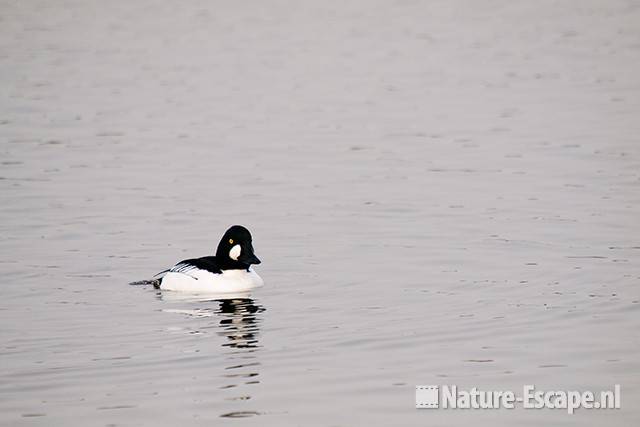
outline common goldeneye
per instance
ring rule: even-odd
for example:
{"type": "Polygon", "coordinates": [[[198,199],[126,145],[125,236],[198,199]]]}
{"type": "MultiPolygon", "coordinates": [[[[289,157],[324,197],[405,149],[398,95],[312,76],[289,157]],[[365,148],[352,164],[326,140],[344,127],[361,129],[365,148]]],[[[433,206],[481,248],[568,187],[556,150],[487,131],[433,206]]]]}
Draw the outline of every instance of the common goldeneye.
{"type": "Polygon", "coordinates": [[[263,285],[263,280],[250,266],[261,262],[254,253],[251,234],[244,226],[234,225],[226,231],[217,247],[216,255],[184,260],[178,263],[171,268],[156,275],[157,279],[153,283],[155,287],[162,290],[198,293],[222,293],[245,292],[263,285]]]}

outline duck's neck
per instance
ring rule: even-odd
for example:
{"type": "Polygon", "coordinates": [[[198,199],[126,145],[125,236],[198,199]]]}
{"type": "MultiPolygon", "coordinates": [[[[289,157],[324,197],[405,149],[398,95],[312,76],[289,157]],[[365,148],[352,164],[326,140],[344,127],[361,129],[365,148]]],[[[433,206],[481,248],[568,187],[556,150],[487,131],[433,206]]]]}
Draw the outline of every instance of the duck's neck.
{"type": "Polygon", "coordinates": [[[216,256],[217,264],[221,270],[249,270],[250,265],[237,261],[233,260],[227,257],[222,257],[216,256]]]}

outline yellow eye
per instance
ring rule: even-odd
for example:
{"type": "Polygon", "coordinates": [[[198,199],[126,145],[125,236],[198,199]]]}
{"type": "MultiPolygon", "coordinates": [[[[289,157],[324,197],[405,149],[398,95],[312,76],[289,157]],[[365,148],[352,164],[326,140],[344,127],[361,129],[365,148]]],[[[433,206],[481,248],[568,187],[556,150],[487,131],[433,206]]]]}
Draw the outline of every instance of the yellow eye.
{"type": "Polygon", "coordinates": [[[229,244],[233,244],[234,242],[234,240],[233,239],[229,239],[229,244]]]}

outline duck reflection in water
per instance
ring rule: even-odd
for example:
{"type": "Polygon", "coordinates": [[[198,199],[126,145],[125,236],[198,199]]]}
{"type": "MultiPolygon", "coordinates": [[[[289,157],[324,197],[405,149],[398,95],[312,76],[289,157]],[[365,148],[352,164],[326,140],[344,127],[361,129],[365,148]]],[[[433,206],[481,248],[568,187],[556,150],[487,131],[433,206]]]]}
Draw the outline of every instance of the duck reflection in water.
{"type": "MultiPolygon", "coordinates": [[[[220,329],[218,334],[228,339],[223,345],[234,350],[227,353],[227,364],[223,377],[227,379],[228,383],[219,388],[224,389],[233,389],[234,395],[224,398],[229,401],[245,401],[251,399],[251,395],[241,386],[261,383],[258,379],[260,363],[256,354],[260,346],[258,339],[260,320],[259,314],[266,310],[249,298],[220,300],[217,313],[221,318],[219,322],[220,329]]],[[[225,412],[219,416],[227,418],[241,418],[259,415],[257,411],[242,410],[238,411],[225,412]]]]}
{"type": "MultiPolygon", "coordinates": [[[[157,297],[167,302],[176,302],[197,303],[200,307],[188,309],[164,309],[163,311],[171,313],[184,314],[190,317],[199,318],[209,317],[214,318],[220,318],[219,324],[214,328],[218,330],[217,334],[228,339],[222,346],[237,349],[256,349],[260,347],[258,339],[260,319],[259,314],[265,311],[265,308],[249,297],[243,296],[221,299],[203,299],[159,292],[157,297]],[[218,303],[216,308],[209,305],[218,303]],[[205,304],[210,306],[201,307],[205,304]]],[[[215,326],[211,325],[202,329],[211,329],[215,326]]]]}
{"type": "MultiPolygon", "coordinates": [[[[210,318],[214,321],[208,325],[198,329],[199,333],[209,330],[215,330],[216,335],[223,337],[222,347],[228,349],[223,353],[225,358],[223,374],[219,376],[225,381],[218,387],[233,394],[224,399],[228,401],[247,401],[252,398],[245,387],[261,383],[258,379],[260,363],[258,359],[258,353],[261,346],[259,342],[260,324],[262,320],[261,315],[265,308],[247,296],[241,295],[232,298],[220,299],[204,299],[189,297],[172,293],[164,293],[158,292],[157,296],[164,301],[169,302],[189,303],[193,308],[187,309],[164,309],[165,312],[184,314],[194,318],[210,318]]],[[[221,413],[220,417],[231,418],[239,418],[259,415],[257,411],[241,410],[221,413]]]]}
{"type": "Polygon", "coordinates": [[[222,345],[239,349],[254,349],[259,347],[258,337],[260,320],[257,315],[266,310],[262,306],[255,304],[253,299],[248,298],[218,300],[220,304],[217,314],[223,318],[219,321],[220,327],[219,335],[227,337],[229,341],[222,345]]]}

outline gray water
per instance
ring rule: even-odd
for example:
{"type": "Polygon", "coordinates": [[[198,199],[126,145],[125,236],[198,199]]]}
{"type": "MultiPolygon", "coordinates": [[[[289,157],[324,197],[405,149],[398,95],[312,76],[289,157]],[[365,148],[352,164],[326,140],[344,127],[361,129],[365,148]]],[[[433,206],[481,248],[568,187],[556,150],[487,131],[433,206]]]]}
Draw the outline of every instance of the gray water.
{"type": "Polygon", "coordinates": [[[0,424],[8,426],[343,425],[629,425],[640,418],[640,224],[640,7],[636,1],[343,2],[89,1],[1,1],[0,6],[0,268],[0,424]],[[265,287],[246,298],[223,301],[185,299],[127,283],[146,278],[182,259],[212,253],[226,227],[238,223],[251,229],[265,287]],[[414,391],[417,384],[451,384],[495,390],[521,390],[524,383],[548,390],[604,390],[622,384],[622,410],[580,410],[573,416],[562,410],[415,410],[414,391]]]}

